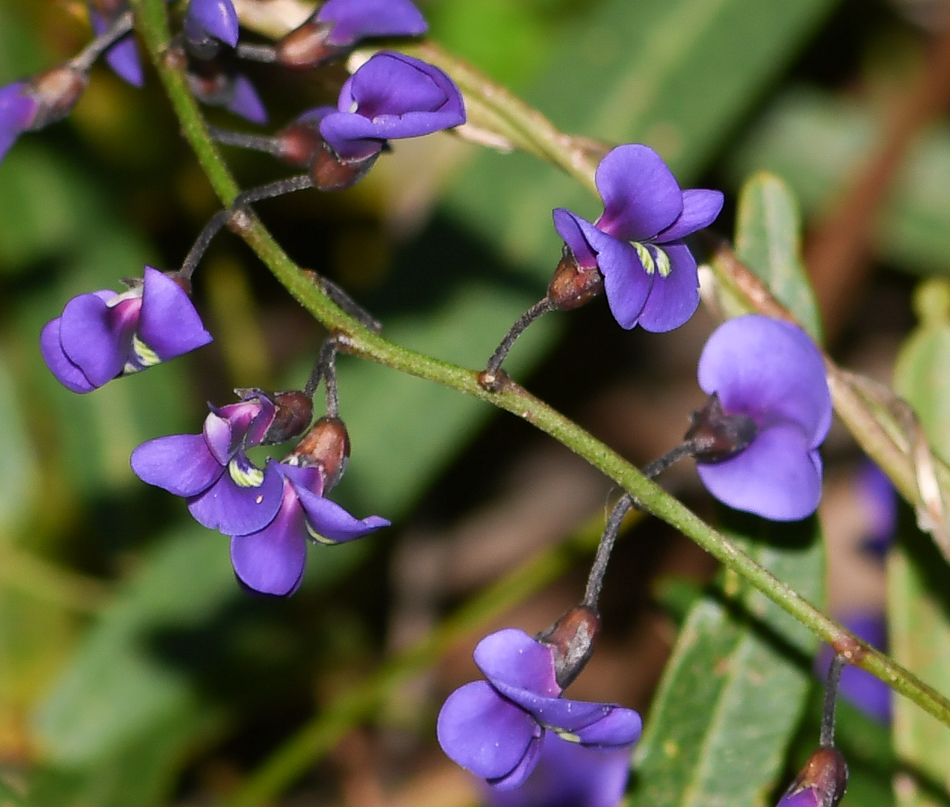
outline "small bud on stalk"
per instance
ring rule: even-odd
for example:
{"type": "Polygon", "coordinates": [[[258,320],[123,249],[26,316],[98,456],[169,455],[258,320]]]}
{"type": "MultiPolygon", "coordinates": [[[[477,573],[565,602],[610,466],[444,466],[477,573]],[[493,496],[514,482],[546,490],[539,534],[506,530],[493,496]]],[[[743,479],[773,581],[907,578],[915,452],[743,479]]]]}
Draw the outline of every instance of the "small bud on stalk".
{"type": "Polygon", "coordinates": [[[376,151],[368,156],[349,160],[340,157],[334,150],[324,143],[322,148],[315,155],[309,171],[314,187],[323,191],[345,190],[353,186],[364,177],[374,164],[382,150],[376,151]]]}
{"type": "Polygon", "coordinates": [[[350,49],[327,44],[327,38],[332,28],[332,23],[322,23],[312,19],[287,34],[275,45],[276,61],[282,66],[299,70],[315,68],[343,54],[350,49]]]}
{"type": "Polygon", "coordinates": [[[559,263],[549,286],[547,296],[553,309],[566,311],[581,307],[603,292],[603,277],[597,267],[580,267],[571,249],[565,246],[559,263]]]}
{"type": "Polygon", "coordinates": [[[350,454],[350,441],[344,424],[340,419],[332,417],[322,417],[314,425],[293,451],[283,462],[302,467],[319,467],[325,477],[324,492],[329,491],[338,483],[346,468],[350,454]]]}
{"type": "Polygon", "coordinates": [[[712,463],[726,460],[740,453],[750,445],[758,432],[758,427],[752,418],[743,414],[730,415],[725,412],[717,393],[713,393],[705,405],[690,415],[691,425],[683,438],[693,445],[692,454],[698,461],[712,463]]]}
{"type": "Polygon", "coordinates": [[[37,105],[36,112],[28,128],[32,130],[38,130],[65,117],[71,111],[88,83],[88,74],[67,64],[50,70],[40,74],[28,82],[24,94],[31,98],[37,105]]]}
{"type": "Polygon", "coordinates": [[[550,628],[537,635],[535,639],[553,649],[556,681],[562,689],[567,688],[576,678],[586,665],[594,651],[594,642],[600,628],[599,616],[593,608],[585,605],[580,605],[568,611],[550,628]]]}
{"type": "Polygon", "coordinates": [[[848,766],[842,754],[834,747],[818,748],[809,759],[800,773],[778,803],[777,807],[834,807],[841,801],[846,789],[848,778],[848,766]]]}
{"type": "Polygon", "coordinates": [[[276,408],[274,420],[269,428],[262,441],[262,445],[274,445],[283,443],[302,434],[310,424],[313,414],[312,400],[302,391],[295,390],[285,392],[275,393],[272,398],[276,408]]]}

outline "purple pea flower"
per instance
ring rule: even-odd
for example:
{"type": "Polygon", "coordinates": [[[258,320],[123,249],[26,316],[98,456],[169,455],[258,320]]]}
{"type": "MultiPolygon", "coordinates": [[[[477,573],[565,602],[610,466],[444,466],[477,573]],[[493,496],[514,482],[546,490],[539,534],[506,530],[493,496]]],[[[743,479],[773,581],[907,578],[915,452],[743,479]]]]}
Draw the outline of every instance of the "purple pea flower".
{"type": "Polygon", "coordinates": [[[232,564],[239,579],[249,588],[265,594],[287,596],[296,591],[302,579],[306,561],[308,538],[324,544],[334,544],[354,540],[389,524],[387,520],[374,515],[360,521],[335,503],[323,497],[326,480],[320,467],[301,467],[269,460],[266,469],[283,479],[281,504],[272,521],[259,530],[245,534],[236,534],[232,537],[230,549],[232,564]]]}
{"type": "Polygon", "coordinates": [[[227,535],[246,534],[261,530],[273,521],[282,503],[283,477],[270,463],[263,471],[252,463],[245,450],[263,443],[275,418],[276,407],[266,396],[250,393],[240,402],[211,410],[205,421],[202,433],[197,435],[173,435],[153,439],[137,447],[131,455],[131,468],[142,480],[186,499],[192,516],[205,527],[218,530],[227,535]]]}
{"type": "Polygon", "coordinates": [[[682,239],[711,224],[719,214],[723,203],[722,192],[701,189],[682,191],[673,175],[657,153],[645,145],[628,144],[612,149],[599,164],[594,178],[606,209],[594,224],[561,207],[553,211],[554,227],[567,245],[581,270],[597,268],[603,277],[604,287],[612,314],[622,328],[630,329],[638,325],[651,332],[664,332],[683,325],[697,309],[699,298],[696,261],[682,239]]]}
{"type": "Polygon", "coordinates": [[[215,41],[223,42],[233,48],[237,45],[239,34],[239,20],[231,0],[190,0],[184,21],[184,33],[190,43],[200,48],[210,48],[212,53],[217,49],[215,41]]]}
{"type": "MultiPolygon", "coordinates": [[[[128,83],[136,87],[144,86],[144,74],[134,35],[130,33],[120,39],[105,52],[106,62],[117,75],[128,83]]],[[[128,3],[115,0],[89,0],[90,21],[94,32],[97,36],[105,32],[124,13],[128,10],[128,3]]]]}
{"type": "Polygon", "coordinates": [[[365,38],[378,37],[419,36],[427,33],[428,27],[421,13],[409,0],[327,0],[319,10],[315,18],[317,22],[329,26],[329,32],[326,36],[326,44],[337,47],[348,47],[365,38]]]}
{"type": "Polygon", "coordinates": [[[186,291],[173,276],[146,266],[143,280],[128,281],[130,289],[120,294],[107,290],[79,295],[68,302],[61,316],[48,323],[41,332],[40,347],[44,359],[54,376],[67,388],[78,393],[88,393],[121,375],[133,373],[184,354],[212,342],[212,336],[204,327],[186,291]]]}
{"type": "Polygon", "coordinates": [[[505,790],[495,787],[487,787],[486,800],[490,807],[615,807],[621,800],[630,772],[630,745],[614,749],[594,748],[563,740],[554,733],[546,737],[535,769],[520,787],[505,790]]]}
{"type": "Polygon", "coordinates": [[[30,129],[39,110],[39,103],[28,91],[28,84],[22,81],[0,88],[0,161],[21,133],[30,129]]]}
{"type": "Polygon", "coordinates": [[[320,133],[327,143],[343,161],[363,161],[376,157],[388,140],[415,137],[460,125],[466,120],[463,98],[454,82],[440,69],[416,58],[392,52],[379,52],[369,59],[344,84],[339,95],[337,111],[323,116],[319,124],[320,133]]]}
{"type": "Polygon", "coordinates": [[[554,649],[517,629],[504,629],[483,639],[474,650],[475,662],[488,679],[464,685],[449,696],[438,717],[437,730],[439,742],[446,754],[457,763],[501,789],[515,788],[523,784],[538,764],[547,732],[552,731],[562,739],[588,748],[615,749],[628,747],[638,740],[643,726],[640,717],[635,711],[612,704],[592,703],[563,699],[555,675],[554,649]]]}
{"type": "Polygon", "coordinates": [[[699,386],[710,395],[716,394],[726,414],[750,418],[756,428],[750,444],[726,460],[707,462],[697,459],[699,477],[711,494],[729,506],[779,521],[799,520],[814,512],[821,496],[822,465],[818,450],[831,425],[832,405],[821,355],[809,337],[798,326],[759,315],[748,315],[728,321],[715,330],[703,349],[698,368],[699,386]]]}

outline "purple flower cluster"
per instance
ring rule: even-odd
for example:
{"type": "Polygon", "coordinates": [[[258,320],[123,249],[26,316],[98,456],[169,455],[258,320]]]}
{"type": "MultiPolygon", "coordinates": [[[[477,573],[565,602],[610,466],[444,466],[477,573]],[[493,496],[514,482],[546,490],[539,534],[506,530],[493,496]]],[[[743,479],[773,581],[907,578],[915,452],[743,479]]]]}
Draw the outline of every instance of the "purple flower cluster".
{"type": "Polygon", "coordinates": [[[136,448],[131,457],[132,470],[144,481],[185,498],[192,516],[202,525],[231,536],[231,557],[236,574],[248,588],[262,593],[281,596],[294,593],[303,576],[308,538],[324,543],[339,543],[353,540],[390,524],[374,515],[360,521],[323,496],[330,475],[320,461],[294,452],[284,462],[267,461],[263,470],[251,462],[246,450],[267,443],[277,416],[273,400],[262,394],[250,391],[241,402],[211,410],[199,435],[173,435],[153,439],[136,448]]]}
{"type": "Polygon", "coordinates": [[[643,726],[640,717],[635,711],[612,704],[592,703],[564,699],[555,675],[555,659],[552,647],[532,638],[521,630],[507,629],[490,635],[479,642],[474,651],[475,662],[488,680],[469,683],[452,693],[443,706],[438,718],[437,731],[440,744],[447,756],[499,789],[517,788],[525,782],[538,764],[549,732],[566,741],[590,749],[615,750],[630,748],[639,738],[643,726]]]}
{"type": "Polygon", "coordinates": [[[42,355],[53,374],[67,388],[78,393],[88,393],[118,376],[133,373],[184,354],[212,342],[212,336],[204,327],[180,279],[174,274],[164,274],[146,265],[143,279],[129,280],[130,290],[120,294],[107,290],[79,295],[68,302],[61,316],[48,323],[41,332],[40,343],[42,355]]]}
{"type": "Polygon", "coordinates": [[[821,495],[822,465],[818,449],[831,427],[832,405],[821,355],[809,336],[797,326],[763,316],[748,315],[724,323],[709,338],[700,357],[698,372],[699,386],[707,393],[717,395],[725,414],[747,416],[755,425],[755,436],[740,453],[718,462],[697,461],[698,475],[708,490],[724,504],[780,522],[801,519],[815,512],[821,495]]]}
{"type": "Polygon", "coordinates": [[[711,224],[719,214],[723,203],[722,192],[710,190],[681,190],[670,170],[655,151],[642,144],[626,144],[611,150],[597,167],[595,182],[604,203],[604,213],[593,224],[567,209],[559,208],[553,211],[555,228],[570,250],[579,268],[600,270],[611,313],[622,328],[630,329],[638,325],[652,332],[669,331],[685,323],[697,309],[699,298],[696,261],[682,239],[711,224]]]}

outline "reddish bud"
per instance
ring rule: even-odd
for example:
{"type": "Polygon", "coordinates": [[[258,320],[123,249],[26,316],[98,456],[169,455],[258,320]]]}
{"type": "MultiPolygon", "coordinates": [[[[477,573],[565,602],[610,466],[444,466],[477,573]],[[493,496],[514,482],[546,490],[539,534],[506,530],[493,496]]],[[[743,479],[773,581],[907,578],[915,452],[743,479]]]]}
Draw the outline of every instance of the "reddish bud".
{"type": "Polygon", "coordinates": [[[603,278],[597,266],[583,267],[579,266],[571,250],[565,246],[561,258],[549,287],[547,296],[553,307],[558,310],[570,310],[584,305],[603,291],[603,278]]]}
{"type": "Polygon", "coordinates": [[[593,653],[595,640],[600,628],[599,616],[593,608],[582,605],[569,610],[550,628],[536,636],[537,640],[551,647],[554,653],[555,675],[558,684],[563,690],[571,683],[583,669],[593,653]]]}
{"type": "Polygon", "coordinates": [[[319,467],[324,474],[324,492],[335,486],[344,473],[350,454],[350,446],[348,434],[342,420],[326,416],[319,419],[284,462],[304,467],[319,467]]]}
{"type": "Polygon", "coordinates": [[[65,65],[42,73],[32,79],[28,85],[28,94],[37,104],[37,111],[30,125],[30,129],[37,130],[62,119],[70,112],[88,83],[88,74],[84,71],[65,65]]]}
{"type": "Polygon", "coordinates": [[[740,453],[750,445],[758,432],[758,426],[749,416],[741,414],[731,415],[724,412],[717,393],[713,393],[703,408],[690,415],[691,425],[684,438],[695,445],[693,455],[699,462],[714,463],[724,461],[740,453]]]}
{"type": "Polygon", "coordinates": [[[310,175],[316,188],[323,191],[332,191],[348,189],[357,183],[368,172],[375,162],[380,152],[378,151],[365,158],[349,161],[343,160],[334,152],[330,146],[324,143],[310,167],[310,175]]]}
{"type": "Polygon", "coordinates": [[[288,164],[299,167],[309,167],[323,149],[324,142],[319,130],[318,125],[315,121],[299,121],[290,125],[277,134],[276,140],[280,150],[278,155],[281,160],[288,164]]]}
{"type": "Polygon", "coordinates": [[[313,20],[309,20],[283,37],[275,46],[277,62],[283,66],[296,69],[307,69],[317,67],[339,56],[349,49],[328,45],[326,41],[332,27],[332,23],[320,23],[313,20]]]}
{"type": "Polygon", "coordinates": [[[778,803],[777,807],[833,807],[841,801],[846,789],[848,778],[848,766],[842,754],[835,747],[825,747],[817,750],[809,759],[800,773],[778,803]]]}
{"type": "Polygon", "coordinates": [[[266,445],[280,444],[302,434],[311,423],[313,412],[312,400],[300,390],[275,393],[273,399],[276,407],[275,418],[263,439],[262,443],[266,445]]]}

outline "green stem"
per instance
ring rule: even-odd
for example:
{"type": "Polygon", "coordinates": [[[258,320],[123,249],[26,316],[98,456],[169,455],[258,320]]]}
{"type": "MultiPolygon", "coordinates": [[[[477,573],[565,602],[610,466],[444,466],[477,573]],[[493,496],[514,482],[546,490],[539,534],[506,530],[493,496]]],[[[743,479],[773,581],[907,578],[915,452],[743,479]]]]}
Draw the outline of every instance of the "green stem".
{"type": "MultiPolygon", "coordinates": [[[[259,222],[250,217],[240,233],[266,266],[312,316],[336,334],[342,350],[408,374],[469,394],[526,420],[579,455],[639,501],[645,509],[678,529],[832,646],[851,663],[871,672],[944,723],[950,726],[950,702],[880,652],[862,642],[752,560],[674,498],[645,478],[636,468],[567,418],[503,377],[496,391],[487,391],[478,384],[478,373],[398,346],[367,330],[331,302],[291,260],[259,222]]],[[[239,190],[207,133],[201,114],[174,59],[165,59],[169,38],[163,0],[131,0],[138,22],[182,127],[214,189],[225,205],[230,205],[239,190]]],[[[351,726],[368,701],[353,696],[331,711],[334,718],[301,745],[301,751],[280,766],[281,773],[272,775],[285,783],[315,761],[314,747],[325,751],[343,728],[351,726]]],[[[503,98],[502,112],[518,119],[527,138],[541,131],[539,149],[568,173],[590,172],[590,161],[571,152],[566,142],[545,134],[536,117],[521,118],[523,109],[503,98]]],[[[392,684],[384,684],[395,671],[418,667],[404,660],[385,667],[373,681],[365,698],[375,698],[392,684]]],[[[590,173],[586,173],[585,187],[593,187],[590,173]]],[[[486,79],[471,85],[485,88],[486,79]]],[[[242,805],[263,803],[246,799],[242,805]]]]}

